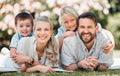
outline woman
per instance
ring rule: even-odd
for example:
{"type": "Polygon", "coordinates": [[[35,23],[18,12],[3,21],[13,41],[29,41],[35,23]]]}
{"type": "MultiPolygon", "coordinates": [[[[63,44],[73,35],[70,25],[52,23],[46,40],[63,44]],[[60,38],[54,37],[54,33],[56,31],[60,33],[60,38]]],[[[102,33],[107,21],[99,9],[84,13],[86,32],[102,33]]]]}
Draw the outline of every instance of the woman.
{"type": "MultiPolygon", "coordinates": [[[[78,13],[77,12],[73,7],[69,6],[64,6],[66,7],[61,8],[60,12],[59,21],[62,26],[58,29],[58,34],[57,32],[56,38],[59,42],[59,48],[61,51],[63,40],[63,39],[69,36],[74,36],[75,34],[75,32],[77,28],[77,23],[78,13]]],[[[104,52],[107,53],[110,51],[107,51],[114,47],[115,43],[114,45],[114,40],[112,34],[111,33],[107,33],[110,31],[106,32],[108,30],[104,30],[102,29],[100,24],[98,22],[99,30],[99,31],[103,31],[108,35],[109,35],[110,38],[112,43],[108,44],[107,46],[103,47],[105,50],[104,52]]]]}
{"type": "Polygon", "coordinates": [[[49,19],[48,18],[44,16],[41,16],[37,18],[36,17],[33,28],[34,32],[34,37],[28,37],[22,38],[18,44],[18,49],[17,47],[18,55],[12,59],[14,60],[14,61],[19,64],[26,63],[27,67],[26,65],[26,70],[24,71],[29,72],[35,72],[37,71],[45,73],[46,72],[54,72],[53,68],[51,67],[58,67],[59,57],[59,48],[56,40],[53,34],[53,26],[49,19]],[[28,66],[29,64],[29,68],[28,66]]]}

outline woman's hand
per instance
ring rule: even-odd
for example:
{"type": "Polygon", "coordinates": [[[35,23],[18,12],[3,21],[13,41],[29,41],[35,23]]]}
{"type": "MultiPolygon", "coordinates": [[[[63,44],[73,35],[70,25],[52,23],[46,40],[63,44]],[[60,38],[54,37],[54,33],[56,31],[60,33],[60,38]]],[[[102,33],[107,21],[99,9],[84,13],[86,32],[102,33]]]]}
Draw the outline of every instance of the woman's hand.
{"type": "Polygon", "coordinates": [[[37,66],[33,66],[27,69],[26,72],[34,72],[38,71],[44,73],[51,73],[55,72],[51,67],[43,65],[35,65],[37,66]]]}

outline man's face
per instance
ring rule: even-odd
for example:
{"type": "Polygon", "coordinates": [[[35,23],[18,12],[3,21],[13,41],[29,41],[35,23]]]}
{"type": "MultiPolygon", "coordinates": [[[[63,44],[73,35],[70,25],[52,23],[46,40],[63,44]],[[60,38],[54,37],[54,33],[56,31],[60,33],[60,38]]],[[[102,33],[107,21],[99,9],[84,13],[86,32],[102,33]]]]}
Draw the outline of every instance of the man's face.
{"type": "Polygon", "coordinates": [[[88,18],[82,18],[80,19],[79,20],[79,25],[78,29],[79,35],[82,40],[85,44],[89,43],[94,40],[96,36],[96,32],[98,28],[99,27],[95,26],[95,24],[93,20],[88,18]]]}

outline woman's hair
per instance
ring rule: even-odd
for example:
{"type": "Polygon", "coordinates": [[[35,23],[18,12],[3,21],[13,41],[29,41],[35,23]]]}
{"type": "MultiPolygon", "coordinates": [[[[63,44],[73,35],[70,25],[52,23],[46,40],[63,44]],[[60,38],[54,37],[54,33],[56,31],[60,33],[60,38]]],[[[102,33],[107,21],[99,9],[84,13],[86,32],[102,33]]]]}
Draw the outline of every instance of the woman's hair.
{"type": "Polygon", "coordinates": [[[73,7],[69,6],[64,6],[66,7],[61,8],[59,18],[59,22],[62,26],[62,20],[64,19],[62,19],[65,14],[69,14],[73,16],[77,19],[78,17],[78,13],[77,12],[73,7]]]}
{"type": "MultiPolygon", "coordinates": [[[[55,37],[54,33],[52,32],[51,38],[49,40],[47,45],[45,49],[46,53],[47,58],[46,56],[46,58],[52,63],[52,67],[57,67],[58,66],[59,58],[59,47],[55,37]]],[[[53,31],[53,24],[51,22],[48,17],[44,16],[39,16],[39,17],[35,19],[34,23],[34,27],[36,27],[36,22],[40,21],[44,21],[49,23],[50,25],[51,30],[53,31]]]]}
{"type": "Polygon", "coordinates": [[[17,25],[17,21],[20,20],[30,19],[31,21],[32,27],[33,25],[33,16],[30,14],[26,12],[20,12],[22,13],[18,13],[15,17],[15,25],[17,25]]]}

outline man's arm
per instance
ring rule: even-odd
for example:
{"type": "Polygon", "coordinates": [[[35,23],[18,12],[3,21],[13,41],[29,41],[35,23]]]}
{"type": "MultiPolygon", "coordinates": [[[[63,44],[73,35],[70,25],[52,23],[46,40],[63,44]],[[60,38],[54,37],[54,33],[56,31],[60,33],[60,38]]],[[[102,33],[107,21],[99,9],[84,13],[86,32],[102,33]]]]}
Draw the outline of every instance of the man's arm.
{"type": "MultiPolygon", "coordinates": [[[[69,38],[65,38],[63,42],[63,44],[61,52],[61,61],[64,69],[69,70],[76,70],[77,68],[76,62],[74,58],[73,59],[74,55],[74,47],[73,49],[74,45],[75,47],[74,42],[70,41],[69,38]]],[[[70,37],[70,39],[71,39],[71,38],[70,37]]]]}
{"type": "Polygon", "coordinates": [[[64,66],[63,64],[63,68],[66,70],[74,71],[78,69],[78,67],[76,63],[72,63],[74,64],[70,64],[69,66],[64,66]]]}

